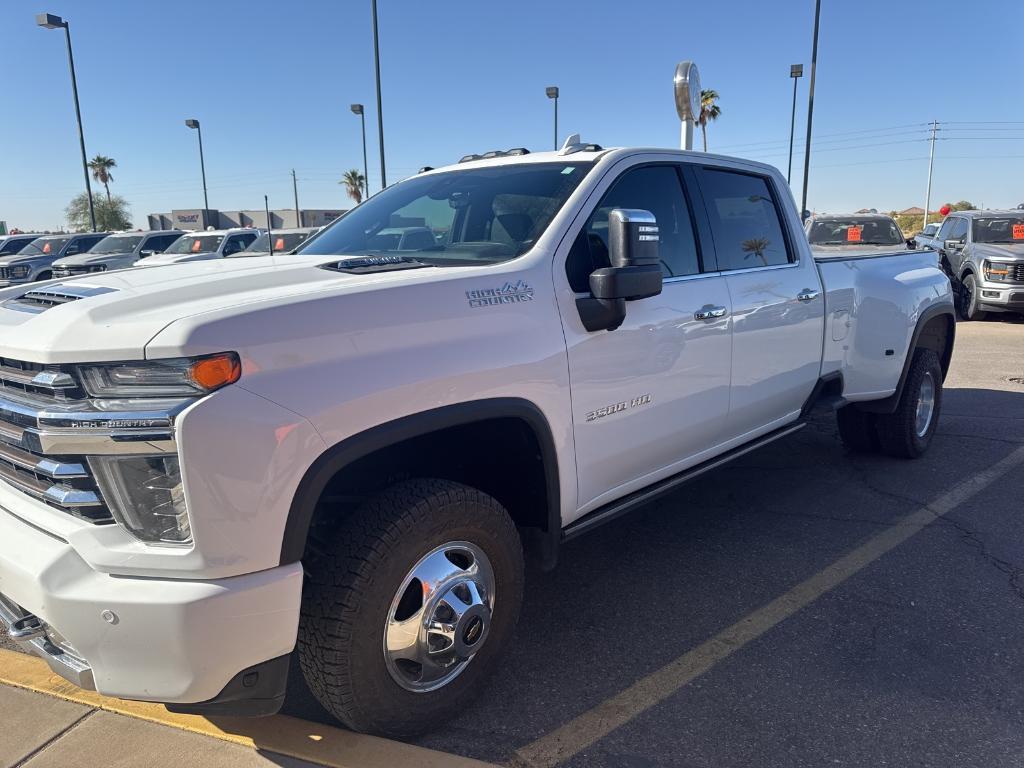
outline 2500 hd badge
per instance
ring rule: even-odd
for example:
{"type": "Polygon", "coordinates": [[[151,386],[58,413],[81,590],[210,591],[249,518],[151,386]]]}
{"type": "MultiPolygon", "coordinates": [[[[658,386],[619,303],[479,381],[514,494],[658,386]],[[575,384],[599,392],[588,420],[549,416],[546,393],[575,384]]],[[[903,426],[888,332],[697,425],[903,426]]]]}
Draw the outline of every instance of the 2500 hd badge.
{"type": "Polygon", "coordinates": [[[627,401],[622,401],[618,403],[594,410],[586,413],[585,421],[590,422],[630,409],[646,405],[652,403],[652,398],[650,394],[645,394],[627,401]]]}

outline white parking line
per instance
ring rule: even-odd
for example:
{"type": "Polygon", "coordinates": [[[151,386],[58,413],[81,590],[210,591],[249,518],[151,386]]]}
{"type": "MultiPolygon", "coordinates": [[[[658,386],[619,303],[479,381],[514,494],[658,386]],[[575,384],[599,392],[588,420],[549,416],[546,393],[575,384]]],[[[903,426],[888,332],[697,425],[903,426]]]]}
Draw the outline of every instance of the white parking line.
{"type": "Polygon", "coordinates": [[[512,764],[539,768],[557,766],[583,751],[613,731],[664,700],[726,658],[817,599],[993,483],[1006,473],[1024,462],[1024,447],[1020,447],[988,469],[961,483],[869,539],[860,546],[766,605],[738,621],[715,636],[552,732],[516,751],[512,764]]]}

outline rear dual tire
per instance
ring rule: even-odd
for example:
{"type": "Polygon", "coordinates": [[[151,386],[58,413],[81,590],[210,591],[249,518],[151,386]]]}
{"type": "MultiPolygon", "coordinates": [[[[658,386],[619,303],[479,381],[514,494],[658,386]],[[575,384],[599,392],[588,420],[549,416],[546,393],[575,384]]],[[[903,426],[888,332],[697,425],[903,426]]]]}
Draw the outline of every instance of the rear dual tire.
{"type": "Polygon", "coordinates": [[[856,404],[846,405],[837,412],[837,422],[841,439],[849,450],[859,453],[880,453],[901,458],[918,458],[926,452],[934,437],[941,411],[942,393],[942,370],[938,356],[933,350],[920,348],[915,350],[901,396],[893,413],[881,414],[860,410],[856,404]]]}

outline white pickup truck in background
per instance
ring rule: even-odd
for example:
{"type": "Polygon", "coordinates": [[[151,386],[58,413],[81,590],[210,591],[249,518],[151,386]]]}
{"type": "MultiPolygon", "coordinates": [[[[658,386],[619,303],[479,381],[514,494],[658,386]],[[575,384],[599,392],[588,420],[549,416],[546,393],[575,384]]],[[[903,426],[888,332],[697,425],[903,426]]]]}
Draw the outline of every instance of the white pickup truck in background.
{"type": "Polygon", "coordinates": [[[524,559],[552,568],[563,542],[745,452],[787,437],[818,404],[837,409],[841,435],[852,449],[916,458],[927,449],[936,429],[955,331],[950,283],[928,252],[813,257],[784,178],[774,168],[738,159],[661,149],[607,149],[571,141],[559,152],[511,151],[416,175],[374,196],[285,256],[214,260],[102,274],[0,290],[0,611],[12,635],[72,682],[108,695],[166,703],[180,712],[260,715],[281,707],[292,653],[323,707],[354,730],[403,735],[426,729],[468,705],[512,637],[522,600],[524,559]],[[397,227],[429,228],[421,248],[383,251],[377,233],[397,227]]]}

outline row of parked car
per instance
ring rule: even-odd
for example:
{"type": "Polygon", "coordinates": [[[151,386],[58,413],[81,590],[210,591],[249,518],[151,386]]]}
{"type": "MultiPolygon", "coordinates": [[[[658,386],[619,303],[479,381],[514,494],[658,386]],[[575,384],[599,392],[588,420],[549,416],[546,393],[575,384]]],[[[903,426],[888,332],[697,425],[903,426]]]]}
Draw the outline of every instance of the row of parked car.
{"type": "Polygon", "coordinates": [[[0,237],[0,286],[75,276],[133,267],[144,267],[217,258],[267,255],[273,249],[274,253],[291,251],[319,228],[296,228],[267,231],[251,228],[236,228],[223,230],[192,232],[173,230],[45,235],[33,234],[18,234],[0,237]]]}
{"type": "MultiPolygon", "coordinates": [[[[936,251],[938,264],[951,279],[961,318],[968,320],[982,319],[989,312],[1024,312],[1024,210],[994,211],[954,211],[941,224],[933,223],[912,238],[906,238],[894,218],[878,213],[811,215],[805,222],[805,233],[813,251],[820,257],[890,252],[895,248],[924,248],[936,251]]],[[[131,267],[143,267],[228,257],[265,255],[272,252],[291,252],[319,228],[292,228],[268,232],[248,227],[213,231],[185,232],[180,230],[52,235],[19,234],[0,238],[0,286],[81,275],[131,267]]],[[[427,226],[386,228],[375,234],[369,246],[389,251],[431,248],[436,238],[427,226]]]]}
{"type": "Polygon", "coordinates": [[[891,217],[880,214],[830,215],[812,216],[804,224],[813,251],[820,256],[889,251],[904,246],[935,250],[939,265],[951,280],[960,317],[965,320],[981,320],[989,313],[1024,312],[1024,210],[1004,210],[960,211],[949,214],[941,223],[928,224],[922,232],[906,240],[898,225],[891,217]]]}

